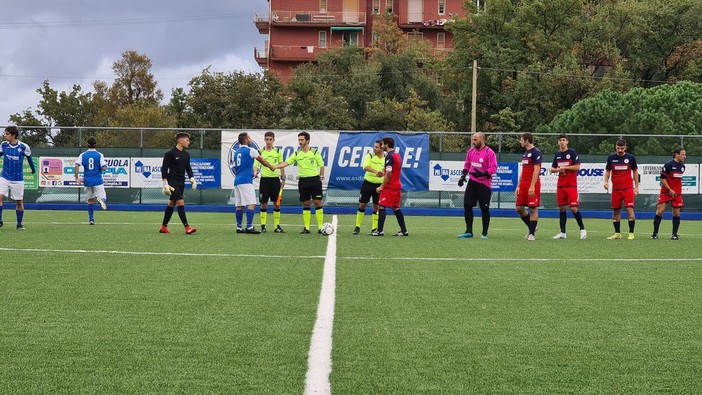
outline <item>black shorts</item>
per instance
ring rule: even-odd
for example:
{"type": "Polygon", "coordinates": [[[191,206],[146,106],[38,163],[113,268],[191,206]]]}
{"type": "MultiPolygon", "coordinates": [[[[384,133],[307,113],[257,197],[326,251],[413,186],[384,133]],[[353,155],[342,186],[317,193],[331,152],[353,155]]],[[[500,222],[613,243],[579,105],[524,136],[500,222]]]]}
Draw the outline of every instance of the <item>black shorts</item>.
{"type": "Polygon", "coordinates": [[[298,184],[298,188],[301,202],[307,201],[312,199],[317,200],[322,200],[323,196],[323,187],[322,182],[320,176],[313,177],[300,178],[298,184]]]}
{"type": "Polygon", "coordinates": [[[382,184],[378,183],[372,183],[367,180],[364,180],[361,189],[359,199],[359,203],[367,203],[371,201],[371,197],[374,205],[378,205],[379,198],[379,194],[376,189],[382,184]]]}
{"type": "Polygon", "coordinates": [[[260,179],[259,196],[259,202],[264,204],[270,201],[272,202],[276,202],[280,192],[281,182],[279,177],[263,177],[260,179]]]}
{"type": "Polygon", "coordinates": [[[184,196],[184,184],[179,184],[175,185],[170,183],[168,184],[174,188],[174,189],[171,193],[169,200],[174,201],[174,202],[178,200],[184,199],[183,194],[184,196]]]}
{"type": "Polygon", "coordinates": [[[492,190],[483,184],[469,180],[467,186],[466,191],[464,197],[464,208],[470,208],[475,207],[476,203],[479,203],[479,208],[489,208],[490,204],[492,190]]]}

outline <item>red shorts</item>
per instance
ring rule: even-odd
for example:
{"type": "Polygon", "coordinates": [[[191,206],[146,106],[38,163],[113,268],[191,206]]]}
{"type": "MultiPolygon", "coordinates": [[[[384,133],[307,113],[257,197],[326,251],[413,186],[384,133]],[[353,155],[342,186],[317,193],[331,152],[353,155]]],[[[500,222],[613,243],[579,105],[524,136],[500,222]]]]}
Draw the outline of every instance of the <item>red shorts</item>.
{"type": "Polygon", "coordinates": [[[515,205],[517,206],[538,207],[540,204],[540,183],[537,183],[535,187],[535,193],[532,197],[528,195],[529,186],[519,187],[515,205]]]}
{"type": "Polygon", "coordinates": [[[684,204],[682,195],[676,195],[673,199],[667,192],[665,193],[661,193],[659,197],[658,204],[664,204],[669,202],[671,203],[671,207],[676,208],[680,208],[684,207],[684,204]]]}
{"type": "Polygon", "coordinates": [[[572,207],[579,206],[579,195],[577,187],[557,187],[557,206],[563,206],[567,205],[572,207]]]}
{"type": "Polygon", "coordinates": [[[398,189],[384,189],[380,191],[379,206],[394,208],[392,209],[400,208],[402,190],[398,189]]]}
{"type": "Polygon", "coordinates": [[[623,202],[624,208],[634,207],[634,188],[629,188],[631,189],[615,190],[612,191],[611,199],[611,203],[612,209],[620,209],[623,202]]]}

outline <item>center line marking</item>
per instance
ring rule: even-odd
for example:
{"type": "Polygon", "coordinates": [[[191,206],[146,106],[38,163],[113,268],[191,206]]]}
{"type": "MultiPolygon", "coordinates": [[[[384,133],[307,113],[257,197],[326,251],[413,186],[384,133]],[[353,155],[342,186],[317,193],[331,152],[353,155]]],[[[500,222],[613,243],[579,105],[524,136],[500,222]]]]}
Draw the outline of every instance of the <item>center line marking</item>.
{"type": "Polygon", "coordinates": [[[333,215],[332,224],[335,233],[329,236],[324,266],[322,283],[316,321],[313,330],[308,357],[308,370],[306,376],[304,394],[331,394],[331,388],[329,380],[332,366],[331,354],[332,348],[332,337],[334,316],[335,298],[336,254],[337,216],[333,215]]]}

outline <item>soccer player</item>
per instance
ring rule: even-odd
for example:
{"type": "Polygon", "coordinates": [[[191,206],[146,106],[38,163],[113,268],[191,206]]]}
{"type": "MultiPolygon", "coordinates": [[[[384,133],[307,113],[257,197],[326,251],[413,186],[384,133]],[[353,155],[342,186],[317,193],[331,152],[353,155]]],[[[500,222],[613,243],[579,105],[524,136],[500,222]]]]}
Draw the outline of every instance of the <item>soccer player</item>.
{"type": "Polygon", "coordinates": [[[376,190],[380,193],[379,200],[379,207],[378,226],[376,231],[372,232],[370,236],[384,236],[384,225],[386,217],[386,207],[392,208],[401,229],[394,235],[399,236],[408,236],[404,215],[400,208],[402,188],[400,179],[402,164],[402,159],[399,153],[394,150],[394,139],[389,137],[382,138],[383,148],[386,153],[385,162],[385,173],[382,184],[376,190]]]}
{"type": "Polygon", "coordinates": [[[520,144],[526,150],[522,157],[522,169],[519,178],[518,187],[516,191],[516,210],[525,224],[528,228],[528,233],[525,237],[525,240],[534,241],[538,222],[538,207],[540,204],[540,191],[541,187],[540,178],[540,174],[542,159],[542,154],[540,150],[534,146],[533,134],[527,132],[520,135],[520,144]],[[529,208],[528,213],[525,207],[529,208]]]}
{"type": "Polygon", "coordinates": [[[470,175],[464,196],[464,217],[466,226],[466,230],[463,234],[459,234],[457,238],[473,238],[473,207],[478,203],[482,216],[482,230],[481,239],[487,239],[490,220],[490,213],[489,209],[491,197],[492,179],[497,170],[497,161],[496,156],[493,150],[485,144],[485,135],[481,132],[477,132],[472,135],[472,146],[467,152],[462,175],[458,182],[459,187],[462,187],[466,181],[466,176],[470,175]]]}
{"type": "Polygon", "coordinates": [[[4,140],[0,145],[0,154],[3,158],[3,167],[0,176],[0,228],[3,224],[2,216],[3,206],[2,201],[5,195],[9,195],[16,203],[16,213],[17,223],[16,227],[19,231],[25,229],[22,223],[24,212],[23,200],[24,190],[24,185],[23,162],[25,157],[27,158],[32,174],[34,174],[35,170],[30,147],[26,144],[18,140],[19,130],[16,126],[7,126],[4,131],[4,140]]]}
{"type": "Polygon", "coordinates": [[[282,169],[290,165],[297,163],[299,180],[298,186],[299,198],[302,203],[303,209],[303,222],[304,226],[301,234],[310,234],[311,208],[311,202],[314,201],[315,211],[315,215],[318,227],[318,233],[322,234],[321,229],[323,222],[323,206],[322,202],[323,196],[324,163],[320,153],[309,145],[310,141],[310,134],[306,132],[300,132],[298,135],[298,141],[300,148],[283,162],[273,167],[275,169],[282,169]]]}
{"type": "Polygon", "coordinates": [[[611,202],[613,213],[613,218],[614,234],[607,239],[616,240],[621,239],[621,208],[623,203],[628,215],[629,234],[627,239],[634,240],[635,236],[634,232],[635,226],[634,201],[639,192],[639,178],[636,159],[633,155],[626,152],[627,148],[625,139],[619,139],[615,144],[616,153],[609,155],[607,159],[604,180],[604,186],[605,190],[609,191],[609,184],[610,176],[612,181],[611,202]]]}
{"type": "Polygon", "coordinates": [[[365,172],[363,184],[362,184],[359,197],[359,206],[356,218],[356,225],[353,231],[353,235],[359,235],[363,219],[367,205],[372,199],[373,203],[373,207],[371,233],[377,229],[378,224],[379,194],[377,189],[383,182],[385,159],[385,153],[383,149],[383,140],[377,140],[374,144],[373,151],[365,155],[363,162],[362,167],[365,172]]]}
{"type": "Polygon", "coordinates": [[[102,174],[107,168],[107,163],[103,154],[96,150],[96,139],[91,137],[87,140],[88,150],[80,154],[75,163],[75,170],[74,175],[76,183],[84,185],[88,204],[87,205],[89,221],[89,225],[94,225],[94,202],[96,198],[103,211],[107,209],[106,201],[107,201],[102,174]],[[84,169],[83,178],[79,178],[79,172],[81,165],[84,169]]]}
{"type": "Polygon", "coordinates": [[[671,240],[679,240],[678,231],[680,223],[680,214],[681,210],[684,205],[682,194],[682,179],[685,168],[684,162],[686,158],[686,151],[681,147],[677,147],[673,153],[673,159],[664,164],[660,176],[661,189],[654,219],[654,230],[651,239],[658,240],[658,233],[663,214],[668,203],[671,205],[673,215],[672,222],[672,231],[671,240]]]}
{"type": "Polygon", "coordinates": [[[253,184],[254,174],[254,160],[256,160],[269,169],[273,168],[271,164],[260,156],[259,152],[253,148],[249,147],[251,139],[247,132],[243,132],[238,135],[238,141],[240,145],[233,156],[233,163],[236,176],[234,181],[235,195],[237,233],[260,234],[261,231],[256,230],[253,224],[253,220],[256,203],[255,189],[253,184]],[[245,205],[246,211],[247,225],[245,229],[242,226],[245,205]]]}
{"type": "Polygon", "coordinates": [[[581,165],[578,155],[576,151],[568,147],[569,140],[565,134],[561,134],[558,139],[559,151],[555,154],[550,173],[558,173],[557,190],[557,204],[559,208],[560,232],[552,238],[557,239],[566,239],[566,226],[567,220],[566,205],[568,205],[580,229],[580,239],[586,239],[587,235],[581,214],[578,209],[579,203],[579,195],[577,187],[577,175],[581,165]]]}
{"type": "Polygon", "coordinates": [[[183,197],[186,171],[193,190],[197,188],[197,184],[190,164],[190,155],[186,150],[190,144],[190,135],[184,132],[180,132],[175,135],[176,145],[172,149],[165,153],[161,169],[163,184],[163,192],[169,199],[164,215],[163,221],[159,231],[161,233],[171,233],[167,227],[176,206],[178,214],[185,229],[185,233],[189,235],[195,233],[197,229],[189,225],[186,216],[183,197]]]}
{"type": "MultiPolygon", "coordinates": [[[[267,214],[268,201],[274,202],[273,209],[274,233],[286,233],[280,226],[280,217],[281,219],[279,195],[285,183],[285,172],[283,169],[279,170],[271,170],[263,165],[260,175],[261,176],[259,190],[260,213],[261,225],[261,232],[266,232],[267,214]]],[[[283,162],[283,154],[282,150],[274,146],[275,136],[274,132],[269,131],[264,133],[265,147],[259,151],[260,156],[271,164],[276,165],[283,162]]]]}

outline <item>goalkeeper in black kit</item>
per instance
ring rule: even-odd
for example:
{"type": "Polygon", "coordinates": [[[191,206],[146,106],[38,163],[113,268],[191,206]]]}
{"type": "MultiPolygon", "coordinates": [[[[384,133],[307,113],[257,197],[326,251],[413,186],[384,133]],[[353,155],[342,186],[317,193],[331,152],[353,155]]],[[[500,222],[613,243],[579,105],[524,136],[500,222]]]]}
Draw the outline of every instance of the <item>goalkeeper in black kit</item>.
{"type": "Polygon", "coordinates": [[[190,155],[186,150],[190,144],[190,135],[187,133],[177,133],[175,137],[176,143],[175,147],[165,153],[161,169],[163,184],[162,190],[165,196],[169,196],[169,201],[165,210],[162,225],[159,231],[161,233],[171,233],[167,227],[175,207],[184,226],[186,235],[195,233],[197,229],[189,225],[186,217],[184,203],[185,174],[187,173],[192,189],[196,189],[197,185],[190,163],[190,155]]]}

